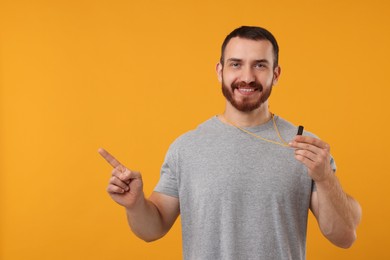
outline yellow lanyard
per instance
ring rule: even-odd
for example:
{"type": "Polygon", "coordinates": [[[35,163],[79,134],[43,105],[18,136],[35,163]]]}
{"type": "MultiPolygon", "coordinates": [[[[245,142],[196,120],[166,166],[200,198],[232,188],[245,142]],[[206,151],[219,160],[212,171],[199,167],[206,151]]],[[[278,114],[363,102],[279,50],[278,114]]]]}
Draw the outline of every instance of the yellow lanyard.
{"type": "Polygon", "coordinates": [[[272,112],[271,115],[273,123],[274,128],[281,142],[279,142],[264,138],[249,131],[245,129],[238,126],[231,122],[225,117],[224,118],[228,123],[240,130],[248,134],[264,141],[279,145],[284,147],[288,147],[289,146],[287,142],[282,138],[279,131],[274,118],[274,114],[272,112]]]}

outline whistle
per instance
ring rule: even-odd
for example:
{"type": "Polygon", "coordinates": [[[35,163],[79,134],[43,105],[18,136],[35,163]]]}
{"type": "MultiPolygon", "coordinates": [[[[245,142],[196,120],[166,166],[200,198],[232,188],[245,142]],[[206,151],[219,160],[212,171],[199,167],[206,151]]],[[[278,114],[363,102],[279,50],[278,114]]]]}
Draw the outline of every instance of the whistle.
{"type": "Polygon", "coordinates": [[[302,135],[303,133],[304,127],[300,125],[298,128],[297,136],[298,135],[302,135]]]}

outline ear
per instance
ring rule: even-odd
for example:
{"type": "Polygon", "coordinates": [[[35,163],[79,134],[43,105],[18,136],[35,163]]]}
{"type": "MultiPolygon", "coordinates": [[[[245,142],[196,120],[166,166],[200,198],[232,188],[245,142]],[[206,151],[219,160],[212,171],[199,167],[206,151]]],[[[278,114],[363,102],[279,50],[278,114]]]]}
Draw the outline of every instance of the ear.
{"type": "Polygon", "coordinates": [[[219,82],[222,83],[222,73],[223,67],[221,63],[219,61],[216,66],[216,71],[219,82]]]}
{"type": "Polygon", "coordinates": [[[274,69],[273,74],[274,74],[273,81],[273,85],[276,85],[280,76],[281,72],[281,68],[282,67],[278,66],[274,69]]]}

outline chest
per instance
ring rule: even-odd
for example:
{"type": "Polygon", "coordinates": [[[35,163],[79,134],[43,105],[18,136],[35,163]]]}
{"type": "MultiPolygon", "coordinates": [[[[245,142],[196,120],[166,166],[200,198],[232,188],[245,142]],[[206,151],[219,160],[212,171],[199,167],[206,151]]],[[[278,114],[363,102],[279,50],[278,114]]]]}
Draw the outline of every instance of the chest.
{"type": "Polygon", "coordinates": [[[229,198],[260,201],[262,203],[266,203],[271,200],[282,201],[291,200],[298,201],[306,197],[310,196],[311,188],[311,180],[307,174],[306,168],[294,158],[294,150],[284,147],[279,147],[272,144],[265,144],[262,142],[234,142],[224,142],[223,145],[219,144],[208,143],[186,151],[181,154],[181,161],[179,165],[179,192],[182,192],[181,196],[190,196],[194,199],[202,198],[209,201],[213,198],[229,198]]]}

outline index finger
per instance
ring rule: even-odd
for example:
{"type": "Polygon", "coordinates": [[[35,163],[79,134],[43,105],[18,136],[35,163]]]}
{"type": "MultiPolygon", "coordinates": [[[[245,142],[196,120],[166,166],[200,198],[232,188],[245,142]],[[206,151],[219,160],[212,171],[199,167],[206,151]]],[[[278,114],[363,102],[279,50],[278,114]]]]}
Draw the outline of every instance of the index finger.
{"type": "Polygon", "coordinates": [[[327,143],[317,138],[308,136],[295,136],[294,139],[294,141],[304,143],[310,144],[318,147],[323,149],[327,149],[328,147],[327,143]]]}
{"type": "Polygon", "coordinates": [[[115,168],[122,165],[120,162],[104,149],[99,147],[98,152],[113,168],[115,168]]]}

